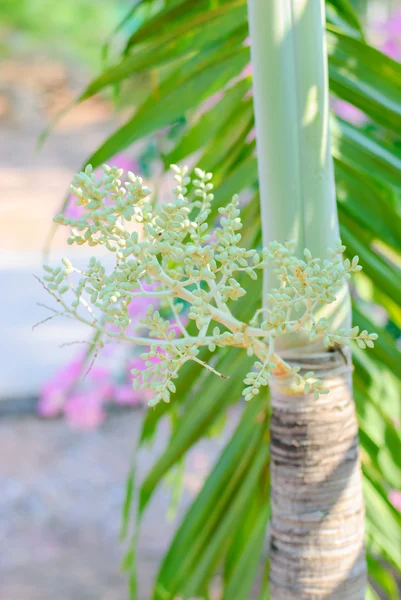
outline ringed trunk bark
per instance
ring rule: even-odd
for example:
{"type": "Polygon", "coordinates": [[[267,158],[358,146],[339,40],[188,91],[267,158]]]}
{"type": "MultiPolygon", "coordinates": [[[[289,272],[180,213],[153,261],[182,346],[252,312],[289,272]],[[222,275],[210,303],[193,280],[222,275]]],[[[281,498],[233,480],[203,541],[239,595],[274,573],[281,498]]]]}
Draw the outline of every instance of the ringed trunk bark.
{"type": "Polygon", "coordinates": [[[364,600],[366,584],[366,570],[364,546],[364,511],[361,473],[358,446],[358,430],[352,393],[351,366],[339,352],[324,352],[294,358],[303,371],[314,371],[331,391],[315,400],[312,394],[304,395],[291,392],[288,381],[276,380],[271,387],[272,401],[271,436],[271,494],[272,512],[270,554],[270,587],[272,600],[364,600]]]}

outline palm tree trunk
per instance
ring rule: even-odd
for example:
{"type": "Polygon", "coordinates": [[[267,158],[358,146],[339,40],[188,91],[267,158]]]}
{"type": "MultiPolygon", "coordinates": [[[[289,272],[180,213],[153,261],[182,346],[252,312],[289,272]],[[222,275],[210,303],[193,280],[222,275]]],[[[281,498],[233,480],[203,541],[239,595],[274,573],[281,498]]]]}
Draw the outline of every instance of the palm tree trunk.
{"type": "Polygon", "coordinates": [[[272,388],[271,452],[271,491],[272,514],[270,551],[271,569],[270,574],[271,598],[275,600],[363,600],[366,586],[366,571],[364,549],[364,513],[358,443],[358,430],[352,394],[350,365],[345,362],[343,355],[337,352],[324,352],[319,354],[299,356],[293,359],[307,371],[314,370],[324,381],[331,392],[315,400],[312,395],[291,394],[286,381],[277,380],[272,388]]]}
{"type": "MultiPolygon", "coordinates": [[[[350,361],[339,352],[326,352],[320,339],[312,346],[308,340],[290,337],[280,340],[280,346],[304,372],[313,370],[331,392],[315,400],[313,396],[294,393],[291,380],[277,379],[272,386],[271,450],[271,495],[272,511],[270,557],[271,600],[363,600],[366,586],[366,570],[364,548],[364,512],[358,446],[358,430],[352,393],[350,361]]],[[[332,247],[339,235],[329,129],[329,99],[325,37],[324,0],[248,0],[262,226],[263,242],[294,240],[299,257],[306,246],[315,257],[326,258],[327,246],[332,247]]],[[[327,317],[333,330],[350,325],[351,315],[348,290],[345,284],[342,298],[331,306],[327,317]]],[[[276,284],[274,272],[266,272],[264,287],[267,292],[276,284]]]]}

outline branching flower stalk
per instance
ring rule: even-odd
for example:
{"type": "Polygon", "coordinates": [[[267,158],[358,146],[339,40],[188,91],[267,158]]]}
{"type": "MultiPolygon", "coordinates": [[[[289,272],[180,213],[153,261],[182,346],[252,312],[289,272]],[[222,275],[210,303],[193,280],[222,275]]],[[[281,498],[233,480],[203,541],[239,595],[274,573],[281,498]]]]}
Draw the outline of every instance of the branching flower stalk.
{"type": "Polygon", "coordinates": [[[197,168],[192,180],[186,167],[171,166],[176,184],[171,203],[152,205],[150,191],[139,177],[128,171],[127,183],[121,184],[122,169],[104,165],[102,177],[97,181],[90,165],[75,177],[71,189],[84,211],[79,219],[70,219],[59,213],[54,222],[70,227],[69,244],[103,246],[116,257],[114,267],[109,274],[100,261],[93,256],[85,270],[77,269],[66,257],[58,267],[44,266],[46,273],[40,281],[61,307],[56,314],[79,320],[100,333],[98,345],[109,339],[144,346],[145,371],[132,370],[134,389],[152,389],[154,393],[150,405],[170,401],[180,369],[188,360],[196,361],[220,377],[227,377],[199,358],[200,348],[207,347],[213,352],[217,347],[232,346],[243,348],[255,359],[254,368],[245,378],[244,398],[249,401],[276,375],[288,377],[295,392],[314,393],[315,399],[328,392],[312,371],[300,376],[298,367],[286,362],[276,349],[276,340],[284,334],[307,335],[311,341],[320,337],[328,348],[355,341],[360,348],[373,347],[377,335],[356,327],[331,331],[327,319],[318,317],[320,307],[333,303],[345,280],[361,269],[357,258],[343,260],[344,247],[339,240],[334,249],[328,249],[328,259],[313,258],[309,250],[304,249],[304,260],[296,258],[293,245],[274,242],[259,251],[241,247],[241,220],[238,195],[227,206],[219,208],[220,218],[217,227],[208,225],[213,197],[212,175],[197,168]],[[253,279],[269,265],[273,266],[280,285],[266,295],[264,307],[258,310],[249,323],[236,319],[229,306],[247,293],[238,280],[244,273],[253,279]],[[133,332],[128,307],[134,297],[155,298],[172,313],[175,326],[151,305],[133,332]],[[189,306],[188,317],[196,326],[196,336],[190,333],[181,316],[185,306],[189,306]]]}

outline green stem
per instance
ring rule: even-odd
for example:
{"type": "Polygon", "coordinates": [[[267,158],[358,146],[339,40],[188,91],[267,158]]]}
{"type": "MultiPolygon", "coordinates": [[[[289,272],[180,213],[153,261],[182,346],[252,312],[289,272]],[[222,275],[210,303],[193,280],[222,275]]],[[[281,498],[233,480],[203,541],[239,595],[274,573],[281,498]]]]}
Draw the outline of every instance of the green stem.
{"type": "MultiPolygon", "coordinates": [[[[325,36],[324,0],[248,0],[253,70],[254,100],[256,125],[263,238],[265,245],[274,240],[282,241],[295,240],[298,257],[306,246],[315,256],[326,257],[327,247],[333,246],[339,234],[334,185],[333,166],[330,150],[329,119],[329,101],[325,36]]],[[[272,272],[267,271],[266,289],[273,283],[272,272]]]]}
{"type": "MultiPolygon", "coordinates": [[[[296,253],[300,258],[307,247],[315,257],[326,258],[328,247],[333,247],[340,236],[336,203],[333,164],[330,145],[328,72],[325,36],[325,0],[248,0],[248,5],[253,73],[254,101],[263,241],[265,246],[274,240],[295,242],[296,253]]],[[[337,302],[325,309],[321,316],[328,318],[332,327],[337,328],[350,325],[350,309],[348,288],[345,284],[337,302]]],[[[265,293],[278,284],[272,270],[268,268],[265,272],[264,285],[265,293]]],[[[283,341],[283,345],[292,345],[292,337],[283,341]]],[[[306,345],[308,340],[297,339],[297,344],[306,345]]]]}

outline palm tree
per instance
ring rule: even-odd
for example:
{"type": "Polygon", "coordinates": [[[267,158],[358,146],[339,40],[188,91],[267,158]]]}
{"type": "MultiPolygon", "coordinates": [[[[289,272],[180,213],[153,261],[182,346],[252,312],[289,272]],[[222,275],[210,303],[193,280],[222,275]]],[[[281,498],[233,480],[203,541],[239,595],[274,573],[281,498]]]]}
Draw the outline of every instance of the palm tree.
{"type": "MultiPolygon", "coordinates": [[[[290,335],[283,338],[280,345],[305,372],[312,370],[321,373],[331,393],[315,401],[312,394],[294,394],[289,381],[282,377],[271,388],[271,492],[270,593],[273,600],[311,598],[364,599],[366,586],[366,570],[364,544],[364,514],[357,423],[352,393],[351,364],[348,356],[338,350],[329,353],[320,339],[295,339],[290,335]]],[[[335,194],[333,161],[330,150],[329,99],[325,36],[324,2],[287,1],[248,0],[254,95],[259,181],[263,240],[266,246],[273,241],[295,240],[300,258],[306,246],[314,255],[327,258],[327,245],[334,247],[339,231],[335,194]]],[[[342,294],[326,316],[334,326],[349,326],[352,318],[348,290],[344,289],[342,294]]],[[[266,272],[265,284],[266,291],[274,286],[274,272],[266,272]]]]}
{"type": "MultiPolygon", "coordinates": [[[[117,31],[128,32],[123,54],[86,88],[80,102],[105,88],[149,75],[153,88],[129,120],[104,142],[87,161],[98,165],[126,147],[185,116],[188,127],[162,154],[165,165],[181,162],[196,152],[200,166],[215,173],[217,205],[244,188],[252,191],[251,199],[244,211],[245,239],[251,247],[263,239],[295,237],[300,252],[306,245],[321,257],[338,233],[328,129],[328,98],[321,2],[310,0],[250,0],[250,26],[254,75],[259,177],[253,135],[254,121],[249,60],[247,0],[143,0],[135,4],[117,31]]],[[[292,340],[285,339],[282,348],[308,370],[311,365],[330,381],[331,393],[317,405],[307,396],[289,397],[286,380],[277,381],[270,398],[260,396],[245,407],[239,425],[182,522],[163,561],[155,583],[153,599],[206,597],[221,572],[223,600],[241,600],[252,597],[255,581],[260,583],[260,598],[363,598],[365,583],[365,554],[363,546],[363,513],[355,415],[350,382],[351,370],[348,355],[322,352],[319,346],[292,348],[292,340]],[[270,519],[270,553],[264,554],[264,542],[270,519]]],[[[401,373],[395,337],[372,323],[371,302],[384,306],[393,325],[401,328],[401,313],[397,303],[401,290],[400,195],[401,161],[386,132],[401,136],[401,66],[368,45],[348,0],[326,0],[326,36],[330,91],[365,112],[376,126],[362,130],[336,118],[331,125],[331,145],[336,182],[340,232],[350,254],[359,254],[366,270],[353,281],[353,322],[363,328],[380,331],[378,343],[368,356],[354,351],[354,392],[358,418],[366,516],[366,555],[369,576],[391,600],[399,597],[393,573],[401,568],[401,516],[387,499],[390,488],[401,488],[401,437],[399,432],[401,373]]],[[[217,356],[218,369],[230,372],[230,381],[205,376],[198,364],[187,365],[177,387],[177,401],[149,412],[144,420],[139,447],[154,439],[160,420],[172,417],[172,432],[168,444],[141,484],[136,513],[132,512],[133,474],[129,480],[122,524],[125,533],[132,518],[138,525],[149,501],[166,473],[183,461],[189,449],[216,426],[240,394],[249,363],[233,349],[222,349],[217,356]]],[[[260,302],[261,290],[256,281],[248,287],[247,301],[236,303],[243,320],[251,316],[260,302]]],[[[135,535],[126,556],[133,598],[136,594],[135,535]]],[[[348,290],[329,319],[348,320],[348,290]]],[[[368,587],[366,598],[378,598],[372,587],[368,587]]]]}

